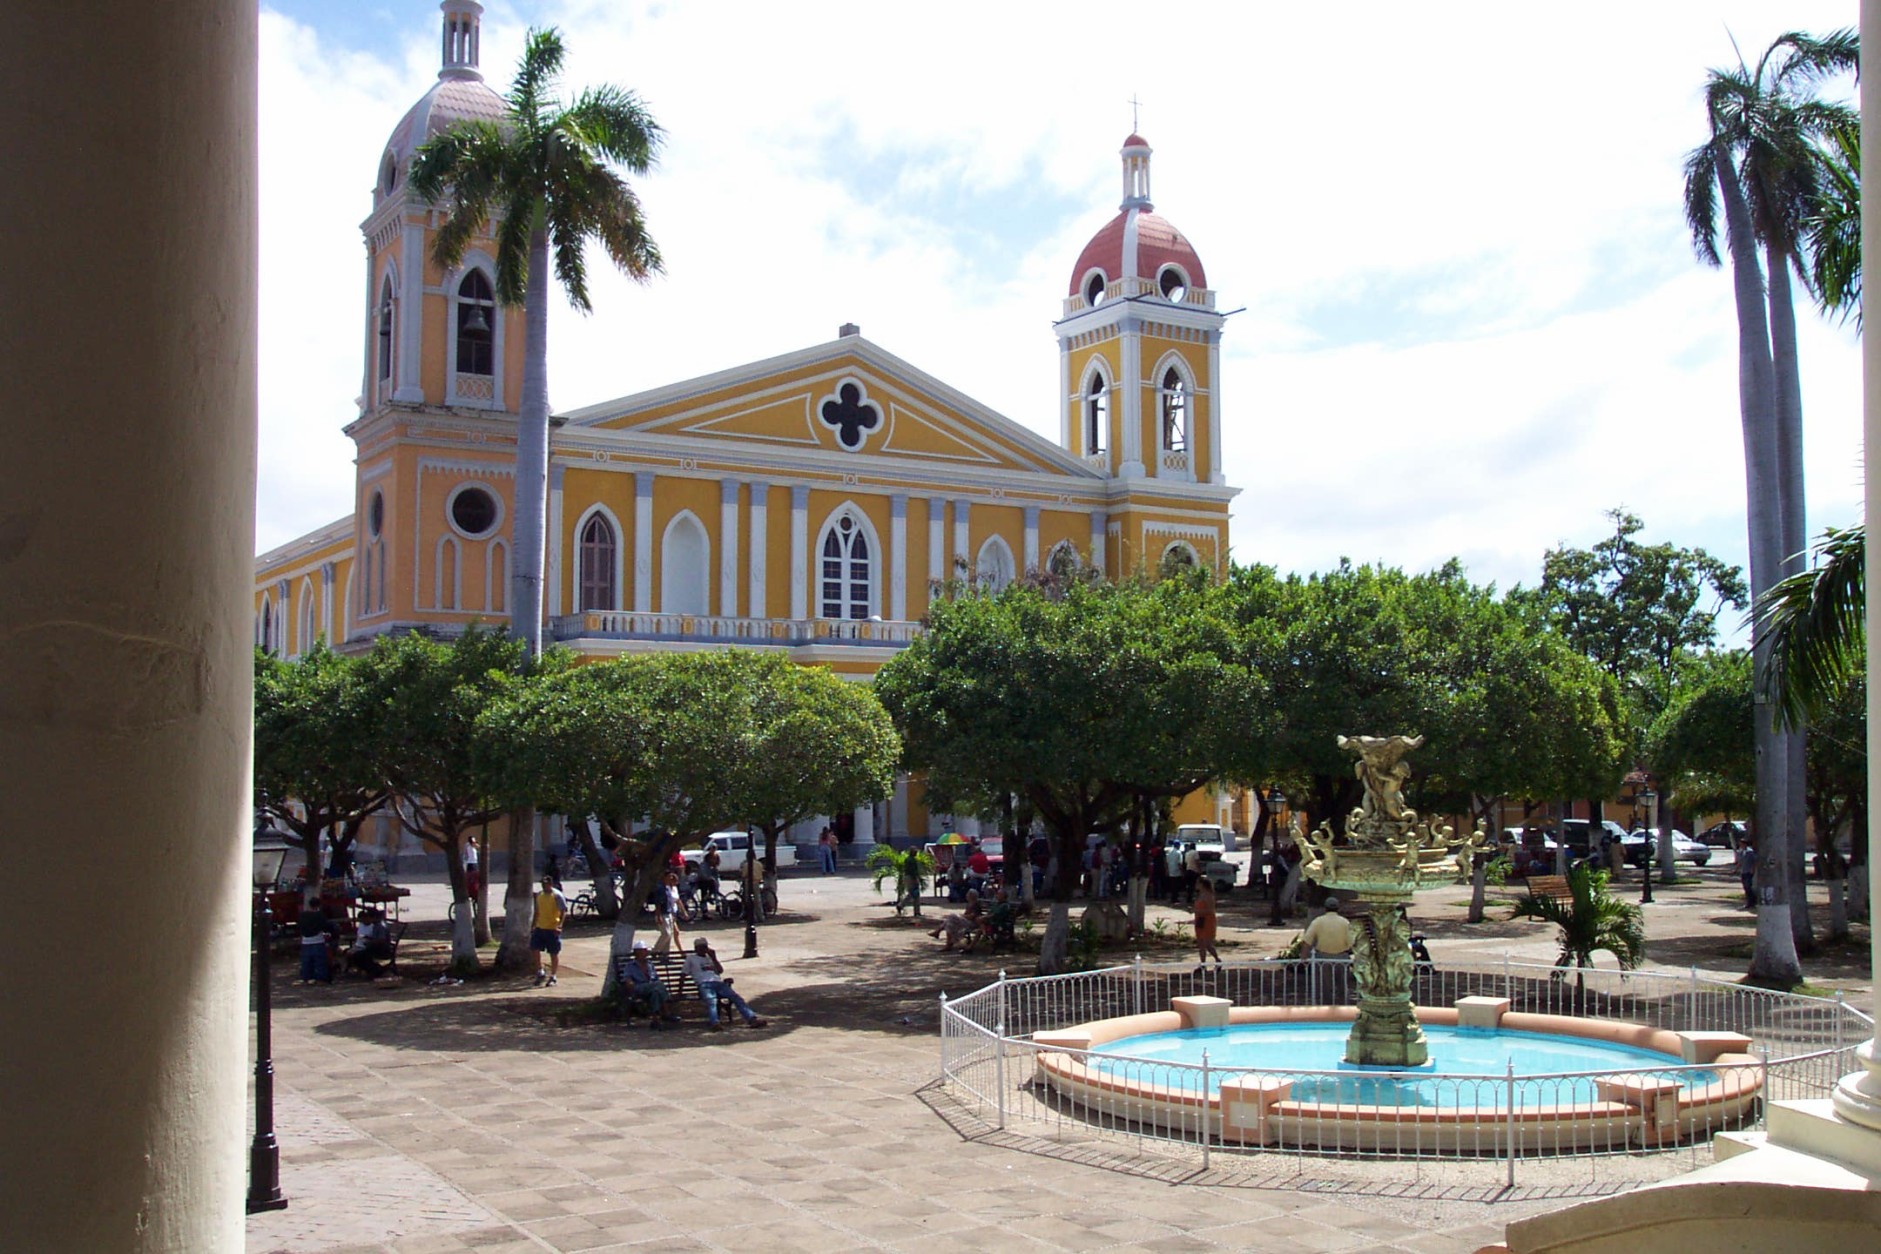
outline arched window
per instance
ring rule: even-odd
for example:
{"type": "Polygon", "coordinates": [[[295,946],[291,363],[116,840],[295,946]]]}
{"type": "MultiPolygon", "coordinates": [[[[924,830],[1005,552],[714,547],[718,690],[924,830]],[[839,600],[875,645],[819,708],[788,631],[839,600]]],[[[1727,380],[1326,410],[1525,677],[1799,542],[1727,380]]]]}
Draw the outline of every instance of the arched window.
{"type": "Polygon", "coordinates": [[[661,613],[699,616],[709,614],[710,545],[704,527],[692,512],[683,511],[669,523],[662,542],[661,613]]]}
{"type": "Polygon", "coordinates": [[[439,609],[460,609],[461,575],[459,545],[455,538],[447,535],[439,539],[436,566],[436,588],[435,602],[439,609]]]}
{"type": "Polygon", "coordinates": [[[594,610],[611,611],[618,608],[616,574],[618,548],[615,533],[607,518],[598,513],[590,517],[582,529],[578,541],[578,559],[579,581],[577,608],[582,611],[594,610]]]}
{"type": "Polygon", "coordinates": [[[988,539],[978,552],[975,567],[975,583],[981,590],[991,593],[999,592],[1011,583],[1015,574],[1013,556],[1010,549],[1000,537],[995,536],[988,539]]]}
{"type": "Polygon", "coordinates": [[[1164,550],[1159,562],[1159,575],[1166,577],[1188,571],[1199,566],[1199,561],[1194,549],[1185,543],[1179,541],[1171,544],[1164,550]]]}
{"type": "Polygon", "coordinates": [[[821,551],[820,616],[824,618],[864,620],[870,617],[872,564],[869,540],[853,513],[846,508],[827,531],[821,551]]]}
{"type": "Polygon", "coordinates": [[[495,301],[490,283],[481,270],[473,268],[467,272],[459,285],[456,312],[456,373],[485,376],[494,375],[493,343],[495,316],[495,301]]]}
{"type": "Polygon", "coordinates": [[[1081,564],[1077,549],[1068,541],[1062,541],[1053,547],[1047,557],[1046,564],[1047,573],[1056,578],[1067,578],[1077,573],[1081,564]]]}
{"type": "Polygon", "coordinates": [[[299,634],[297,649],[299,653],[306,653],[314,646],[317,632],[316,595],[311,580],[303,580],[300,593],[301,600],[299,620],[299,634]]]}
{"type": "Polygon", "coordinates": [[[1173,366],[1166,371],[1161,384],[1161,418],[1162,448],[1167,451],[1179,452],[1187,449],[1188,404],[1189,396],[1187,383],[1173,366]]]}
{"type": "Polygon", "coordinates": [[[392,377],[394,316],[393,287],[389,273],[383,282],[377,314],[377,377],[383,382],[392,377]]]}
{"type": "Polygon", "coordinates": [[[270,600],[265,594],[261,604],[259,645],[265,652],[273,652],[272,631],[273,624],[272,607],[270,600]]]}
{"type": "Polygon", "coordinates": [[[1094,370],[1090,375],[1085,391],[1085,451],[1087,455],[1105,453],[1108,433],[1108,388],[1102,373],[1094,370]]]}

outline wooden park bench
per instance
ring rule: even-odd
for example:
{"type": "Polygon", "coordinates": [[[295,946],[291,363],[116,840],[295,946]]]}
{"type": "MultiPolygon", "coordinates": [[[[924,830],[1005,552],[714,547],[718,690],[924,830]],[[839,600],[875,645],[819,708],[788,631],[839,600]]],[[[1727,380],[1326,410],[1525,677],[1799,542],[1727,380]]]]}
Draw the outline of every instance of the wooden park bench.
{"type": "MultiPolygon", "coordinates": [[[[683,955],[670,952],[650,954],[652,965],[668,995],[668,1008],[675,1014],[682,1003],[699,998],[698,986],[686,971],[683,955]]],[[[614,971],[620,1003],[629,1024],[635,1017],[646,1017],[651,1013],[644,1000],[633,996],[625,973],[632,957],[630,953],[615,959],[614,971]]]]}
{"type": "Polygon", "coordinates": [[[1527,894],[1531,896],[1551,898],[1564,905],[1572,904],[1573,896],[1566,877],[1555,875],[1531,875],[1525,881],[1527,894]]]}

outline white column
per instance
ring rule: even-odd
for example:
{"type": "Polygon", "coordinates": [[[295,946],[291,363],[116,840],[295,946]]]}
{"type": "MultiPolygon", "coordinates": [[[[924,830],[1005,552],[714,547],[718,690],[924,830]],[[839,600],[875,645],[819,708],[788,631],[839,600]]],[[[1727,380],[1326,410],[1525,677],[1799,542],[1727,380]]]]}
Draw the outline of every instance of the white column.
{"type": "Polygon", "coordinates": [[[750,541],[748,615],[755,618],[769,618],[766,583],[767,537],[767,502],[770,489],[768,484],[754,482],[750,488],[750,541]]]}
{"type": "Polygon", "coordinates": [[[320,623],[316,633],[322,636],[331,644],[335,639],[332,614],[334,600],[335,566],[331,561],[321,566],[320,623]]]}
{"type": "Polygon", "coordinates": [[[653,494],[655,475],[652,471],[635,472],[634,575],[633,607],[636,612],[645,613],[652,611],[653,494]]]}
{"type": "Polygon", "coordinates": [[[0,514],[11,521],[0,610],[0,844],[10,870],[0,941],[17,960],[0,964],[0,1051],[5,1133],[0,1139],[0,1240],[9,1250],[240,1252],[244,1245],[250,902],[250,744],[255,456],[257,7],[246,0],[183,0],[125,7],[32,0],[6,6],[8,48],[0,54],[0,124],[8,138],[0,186],[1,368],[7,381],[7,420],[0,424],[0,514]],[[49,930],[42,877],[28,870],[44,834],[69,827],[75,806],[103,816],[139,856],[138,887],[100,912],[68,907],[49,930]],[[163,317],[125,293],[128,274],[142,291],[168,293],[163,317]]]}
{"type": "Polygon", "coordinates": [[[965,498],[958,498],[953,501],[954,521],[954,551],[955,569],[964,572],[963,577],[970,580],[973,575],[973,556],[970,549],[969,520],[970,503],[965,498]]]}
{"type": "Polygon", "coordinates": [[[1123,323],[1119,346],[1122,368],[1121,397],[1122,448],[1118,473],[1119,478],[1143,477],[1145,473],[1143,458],[1143,385],[1141,367],[1141,338],[1137,322],[1127,315],[1123,323]]]}
{"type": "Polygon", "coordinates": [[[891,837],[911,837],[908,775],[899,773],[895,776],[894,789],[890,805],[889,833],[891,837]]]}
{"type": "Polygon", "coordinates": [[[1198,481],[1225,484],[1225,460],[1222,442],[1222,415],[1221,408],[1222,380],[1220,358],[1220,331],[1208,332],[1208,364],[1209,376],[1207,397],[1208,413],[1208,441],[1209,475],[1205,481],[1198,475],[1198,481]]]}
{"type": "Polygon", "coordinates": [[[728,478],[721,481],[720,554],[720,602],[718,613],[725,617],[738,617],[738,506],[739,484],[737,480],[728,478]]]}
{"type": "Polygon", "coordinates": [[[853,845],[859,851],[864,851],[875,843],[874,828],[874,805],[865,805],[856,808],[853,812],[853,845]]]}
{"type": "Polygon", "coordinates": [[[791,488],[791,570],[790,574],[791,606],[791,618],[801,621],[810,617],[807,581],[809,560],[807,532],[809,488],[803,484],[791,488]]]}
{"type": "Polygon", "coordinates": [[[366,267],[365,325],[364,329],[365,351],[361,390],[358,400],[358,409],[361,417],[373,408],[376,402],[378,355],[377,327],[379,295],[375,272],[375,260],[370,239],[365,239],[366,267]]]}
{"type": "Polygon", "coordinates": [[[1069,345],[1060,340],[1060,381],[1059,396],[1061,445],[1068,453],[1073,447],[1073,417],[1078,411],[1078,402],[1071,394],[1070,357],[1069,345]]]}
{"type": "Polygon", "coordinates": [[[1092,512],[1090,520],[1090,560],[1094,568],[1103,574],[1108,572],[1105,553],[1107,534],[1108,517],[1106,512],[1101,510],[1092,512]]]}
{"type": "Polygon", "coordinates": [[[1041,509],[1037,506],[1026,506],[1023,511],[1024,523],[1024,550],[1021,573],[1037,570],[1040,566],[1039,549],[1039,528],[1041,509]]]}
{"type": "Polygon", "coordinates": [[[396,353],[397,357],[394,400],[405,403],[421,403],[425,400],[421,375],[421,353],[423,326],[424,227],[420,224],[405,221],[401,226],[402,245],[399,252],[399,301],[395,316],[396,353]]]}
{"type": "Polygon", "coordinates": [[[545,566],[546,586],[544,590],[545,612],[551,618],[563,613],[563,583],[564,555],[566,542],[564,528],[564,483],[566,467],[552,463],[549,469],[545,566]]]}
{"type": "Polygon", "coordinates": [[[946,565],[944,540],[945,528],[945,501],[938,497],[931,497],[928,501],[929,535],[928,576],[930,583],[944,583],[952,576],[946,565]]]}
{"type": "Polygon", "coordinates": [[[907,495],[891,495],[891,524],[889,566],[890,588],[889,619],[904,622],[907,618],[907,495]]]}

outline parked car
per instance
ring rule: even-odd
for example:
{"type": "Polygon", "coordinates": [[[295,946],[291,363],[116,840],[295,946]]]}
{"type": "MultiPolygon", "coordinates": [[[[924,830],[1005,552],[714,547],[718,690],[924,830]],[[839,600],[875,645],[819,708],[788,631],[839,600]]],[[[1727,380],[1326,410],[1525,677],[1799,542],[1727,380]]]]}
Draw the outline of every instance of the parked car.
{"type": "MultiPolygon", "coordinates": [[[[706,838],[700,850],[689,850],[682,855],[688,870],[697,870],[706,848],[716,848],[720,854],[719,874],[721,878],[735,877],[741,873],[752,844],[752,837],[741,831],[714,832],[706,838]]],[[[796,865],[796,848],[792,845],[780,840],[777,847],[777,863],[779,867],[796,865]]],[[[762,837],[758,841],[758,850],[762,850],[762,837]]]]}
{"type": "Polygon", "coordinates": [[[1241,868],[1236,864],[1227,860],[1220,844],[1212,840],[1191,842],[1183,839],[1181,832],[1189,829],[1178,829],[1178,834],[1170,837],[1167,842],[1168,846],[1181,848],[1185,855],[1192,844],[1200,856],[1201,873],[1213,883],[1218,892],[1230,891],[1236,882],[1241,868]]]}
{"type": "Polygon", "coordinates": [[[1602,820],[1597,825],[1588,820],[1568,819],[1560,824],[1560,834],[1566,841],[1570,855],[1576,859],[1588,857],[1603,832],[1614,840],[1624,840],[1627,834],[1626,829],[1613,820],[1602,820]]]}
{"type": "Polygon", "coordinates": [[[1726,820],[1713,825],[1700,833],[1697,838],[1702,843],[1711,848],[1735,849],[1747,836],[1747,825],[1744,821],[1726,820]]]}
{"type": "Polygon", "coordinates": [[[1176,837],[1187,843],[1194,843],[1205,852],[1212,848],[1218,855],[1234,851],[1235,837],[1232,831],[1215,824],[1184,824],[1177,828],[1176,837]]]}
{"type": "MultiPolygon", "coordinates": [[[[1711,858],[1711,848],[1674,828],[1672,835],[1675,862],[1687,862],[1697,866],[1707,865],[1711,858]]],[[[1649,829],[1639,829],[1626,835],[1623,843],[1624,857],[1628,865],[1639,867],[1644,865],[1646,844],[1650,839],[1653,843],[1653,858],[1658,858],[1657,833],[1649,829]]]]}

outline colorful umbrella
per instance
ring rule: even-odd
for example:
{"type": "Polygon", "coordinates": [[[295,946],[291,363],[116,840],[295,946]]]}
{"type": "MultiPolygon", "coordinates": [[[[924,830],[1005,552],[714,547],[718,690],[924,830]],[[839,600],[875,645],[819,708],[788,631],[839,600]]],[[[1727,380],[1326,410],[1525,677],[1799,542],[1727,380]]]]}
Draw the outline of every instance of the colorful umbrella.
{"type": "Polygon", "coordinates": [[[937,844],[943,846],[953,846],[966,845],[971,843],[970,839],[957,832],[948,832],[941,837],[937,844]]]}

